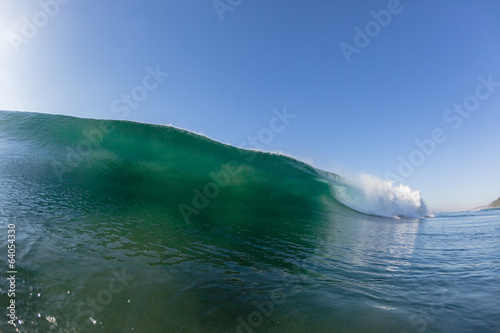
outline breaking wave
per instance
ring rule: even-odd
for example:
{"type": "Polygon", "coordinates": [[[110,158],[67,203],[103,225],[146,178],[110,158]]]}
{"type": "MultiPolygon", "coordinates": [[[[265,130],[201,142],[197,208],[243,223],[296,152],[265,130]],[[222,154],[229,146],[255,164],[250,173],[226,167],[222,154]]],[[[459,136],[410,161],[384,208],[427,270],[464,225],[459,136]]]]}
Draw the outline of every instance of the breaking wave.
{"type": "Polygon", "coordinates": [[[133,202],[153,202],[170,208],[175,216],[185,220],[194,221],[205,218],[216,218],[222,207],[237,206],[252,210],[275,211],[292,206],[296,208],[335,212],[343,206],[364,214],[397,218],[405,217],[416,218],[431,216],[419,192],[403,185],[365,175],[350,179],[315,168],[308,164],[284,155],[242,149],[217,142],[206,137],[170,126],[156,125],[124,121],[84,119],[66,116],[19,112],[2,112],[0,116],[0,172],[37,180],[78,191],[83,191],[103,200],[114,200],[129,204],[133,202]]]}

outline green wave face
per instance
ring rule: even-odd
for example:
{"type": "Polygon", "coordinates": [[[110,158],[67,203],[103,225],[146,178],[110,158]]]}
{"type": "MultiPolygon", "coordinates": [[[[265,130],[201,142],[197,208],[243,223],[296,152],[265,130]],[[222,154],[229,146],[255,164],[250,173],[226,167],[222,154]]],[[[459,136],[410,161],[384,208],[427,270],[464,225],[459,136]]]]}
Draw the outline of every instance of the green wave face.
{"type": "Polygon", "coordinates": [[[247,216],[237,210],[267,213],[275,211],[280,212],[290,210],[346,213],[338,203],[364,214],[392,217],[421,217],[430,215],[418,192],[367,176],[358,181],[350,181],[338,175],[318,170],[303,162],[281,155],[241,149],[214,141],[206,137],[169,126],[163,126],[123,121],[96,120],[34,113],[0,112],[0,142],[4,147],[0,153],[4,163],[0,166],[2,173],[36,179],[63,187],[78,188],[81,193],[91,194],[93,201],[111,201],[119,205],[127,206],[141,202],[155,204],[167,210],[174,220],[188,223],[192,221],[225,220],[227,216],[247,216]]]}
{"type": "MultiPolygon", "coordinates": [[[[0,232],[7,235],[7,225],[16,223],[16,253],[19,293],[16,302],[21,331],[126,331],[132,328],[138,331],[244,331],[256,303],[276,306],[275,320],[284,324],[282,332],[305,331],[293,326],[297,321],[286,319],[304,314],[298,322],[314,332],[339,324],[355,328],[358,322],[345,323],[346,314],[332,306],[329,317],[318,311],[311,315],[307,309],[320,309],[338,295],[350,299],[350,282],[372,277],[351,268],[363,261],[356,246],[380,246],[369,242],[359,242],[355,232],[370,226],[397,233],[401,226],[393,220],[361,214],[347,207],[367,207],[381,202],[381,197],[373,197],[360,185],[286,156],[240,149],[177,128],[121,121],[94,120],[32,113],[0,112],[0,232]]],[[[0,291],[0,304],[7,304],[9,299],[3,287],[0,291]]],[[[364,301],[360,301],[359,313],[367,312],[364,301]]],[[[6,240],[2,238],[0,248],[6,248],[6,240]]],[[[398,203],[389,200],[389,208],[398,203]]],[[[402,226],[414,226],[414,220],[402,226]]]]}
{"type": "Polygon", "coordinates": [[[0,166],[2,174],[30,178],[64,188],[71,188],[88,195],[93,204],[111,201],[115,204],[126,207],[140,203],[154,204],[166,210],[175,222],[184,223],[212,220],[223,220],[229,222],[247,216],[248,212],[268,214],[290,211],[313,211],[320,212],[338,206],[331,193],[331,185],[319,171],[304,163],[282,155],[245,150],[211,140],[203,136],[172,127],[122,121],[95,120],[43,114],[1,112],[0,117],[0,139],[5,145],[1,157],[5,162],[0,166]]]}
{"type": "MultiPolygon", "coordinates": [[[[59,329],[85,331],[90,327],[99,328],[99,319],[106,331],[123,331],[133,326],[140,331],[157,331],[160,327],[167,331],[204,330],[207,325],[231,330],[239,324],[234,319],[247,312],[247,307],[261,291],[253,285],[259,278],[251,271],[259,267],[276,267],[281,276],[301,269],[294,262],[315,249],[314,240],[325,232],[317,227],[329,224],[329,213],[358,215],[336,202],[331,195],[330,184],[311,166],[285,156],[239,149],[177,128],[120,121],[94,120],[32,113],[0,112],[0,225],[2,229],[15,220],[19,231],[18,251],[20,295],[18,299],[18,315],[28,327],[46,331],[55,327],[51,318],[56,318],[59,329]],[[94,308],[87,303],[88,299],[95,299],[112,278],[126,275],[123,291],[113,296],[111,305],[94,308]],[[161,308],[168,316],[141,318],[145,308],[161,308]],[[129,313],[128,320],[123,320],[122,313],[129,313]],[[187,318],[202,318],[194,321],[184,322],[187,318]],[[213,312],[210,320],[205,311],[213,312]]],[[[1,291],[0,301],[7,304],[9,298],[1,291]]]]}

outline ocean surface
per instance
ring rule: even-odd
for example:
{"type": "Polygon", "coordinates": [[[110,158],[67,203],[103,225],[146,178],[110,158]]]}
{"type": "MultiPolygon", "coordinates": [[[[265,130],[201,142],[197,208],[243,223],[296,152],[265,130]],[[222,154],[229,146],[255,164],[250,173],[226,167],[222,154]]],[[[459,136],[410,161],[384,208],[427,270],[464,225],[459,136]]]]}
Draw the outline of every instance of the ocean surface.
{"type": "Polygon", "coordinates": [[[239,149],[184,130],[171,127],[130,122],[95,120],[43,114],[1,111],[0,118],[0,262],[5,277],[0,285],[0,332],[410,332],[500,332],[500,210],[431,214],[417,191],[366,175],[350,180],[283,155],[239,149]]]}

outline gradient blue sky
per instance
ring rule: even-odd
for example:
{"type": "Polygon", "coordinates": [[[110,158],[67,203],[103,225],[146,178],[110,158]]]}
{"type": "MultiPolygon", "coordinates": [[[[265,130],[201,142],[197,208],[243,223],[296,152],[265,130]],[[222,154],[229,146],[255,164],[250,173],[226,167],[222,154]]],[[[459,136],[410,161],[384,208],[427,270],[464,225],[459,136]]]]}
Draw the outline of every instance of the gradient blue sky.
{"type": "Polygon", "coordinates": [[[344,42],[354,46],[355,28],[365,29],[366,24],[375,19],[370,14],[396,5],[398,1],[256,1],[220,0],[225,4],[235,4],[219,18],[212,0],[124,1],[71,0],[61,4],[55,0],[28,1],[0,0],[0,109],[42,112],[96,118],[120,119],[122,115],[111,110],[113,101],[143,82],[147,66],[168,72],[169,76],[127,115],[127,120],[173,125],[201,133],[220,141],[237,145],[269,124],[273,109],[286,107],[296,118],[266,146],[266,150],[283,152],[312,163],[316,167],[349,175],[368,173],[384,179],[387,172],[397,174],[401,156],[407,159],[418,148],[414,141],[429,138],[434,129],[441,128],[448,137],[403,182],[420,191],[433,211],[468,209],[488,203],[500,196],[500,86],[455,130],[454,123],[443,119],[446,110],[474,94],[481,75],[500,83],[500,2],[491,0],[459,1],[401,0],[389,23],[371,38],[370,43],[347,61],[339,45],[344,42]],[[36,21],[40,28],[15,49],[12,35],[25,38],[27,22],[36,21]]]}

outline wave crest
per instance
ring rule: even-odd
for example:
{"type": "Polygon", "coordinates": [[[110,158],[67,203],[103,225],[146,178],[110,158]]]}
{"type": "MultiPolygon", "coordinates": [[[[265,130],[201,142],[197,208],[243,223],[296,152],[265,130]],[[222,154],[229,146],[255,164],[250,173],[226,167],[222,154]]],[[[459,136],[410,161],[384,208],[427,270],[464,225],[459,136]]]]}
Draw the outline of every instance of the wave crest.
{"type": "Polygon", "coordinates": [[[216,220],[222,210],[228,211],[230,207],[244,207],[252,210],[269,211],[291,207],[308,209],[313,211],[332,210],[339,208],[338,203],[360,213],[388,217],[400,217],[421,218],[431,215],[419,193],[404,185],[395,185],[391,182],[367,175],[362,175],[350,180],[336,174],[319,170],[304,162],[283,155],[241,149],[214,141],[206,137],[172,127],[122,121],[111,121],[19,112],[0,112],[0,174],[41,181],[83,191],[128,204],[140,201],[154,202],[175,209],[180,205],[191,205],[198,216],[202,215],[201,209],[195,209],[205,189],[217,186],[216,194],[205,193],[203,214],[213,213],[216,220]],[[227,165],[233,165],[232,173],[226,173],[227,165]]]}
{"type": "Polygon", "coordinates": [[[332,189],[333,196],[342,204],[361,213],[378,216],[398,218],[404,217],[411,218],[420,218],[433,216],[427,207],[418,190],[413,190],[408,186],[401,184],[394,184],[394,182],[389,180],[383,180],[367,174],[363,174],[351,180],[334,177],[333,181],[335,185],[332,189]]]}

